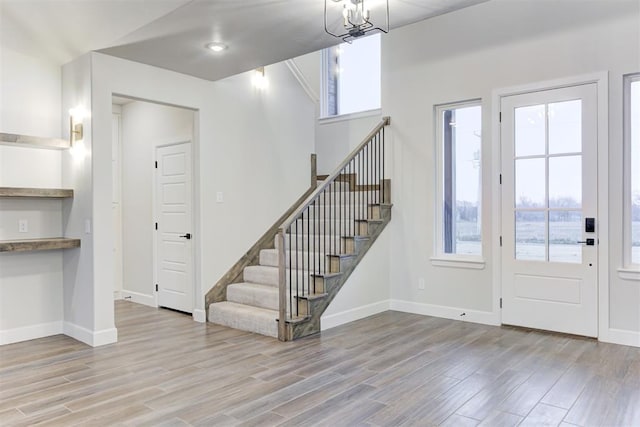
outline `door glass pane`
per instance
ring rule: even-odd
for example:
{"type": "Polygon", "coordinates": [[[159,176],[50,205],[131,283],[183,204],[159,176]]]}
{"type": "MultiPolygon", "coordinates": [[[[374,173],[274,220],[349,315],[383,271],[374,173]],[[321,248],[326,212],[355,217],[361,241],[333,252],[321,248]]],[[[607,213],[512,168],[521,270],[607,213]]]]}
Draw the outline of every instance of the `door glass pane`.
{"type": "Polygon", "coordinates": [[[565,156],[561,157],[549,157],[549,208],[580,208],[582,205],[582,156],[565,156]]]}
{"type": "Polygon", "coordinates": [[[557,211],[551,210],[549,213],[549,262],[582,263],[582,244],[576,243],[582,239],[582,211],[557,211]]]}
{"type": "Polygon", "coordinates": [[[545,133],[545,104],[534,106],[515,108],[515,153],[516,157],[535,155],[541,155],[546,153],[545,142],[546,142],[545,133]]]}
{"type": "Polygon", "coordinates": [[[549,104],[548,109],[549,135],[549,154],[570,153],[582,153],[582,100],[569,101],[549,104]]]}
{"type": "Polygon", "coordinates": [[[515,257],[519,260],[527,260],[546,261],[546,217],[545,212],[537,211],[515,211],[515,257]]]}
{"type": "Polygon", "coordinates": [[[547,207],[545,197],[546,193],[545,189],[546,185],[545,162],[545,158],[536,158],[534,159],[519,159],[515,161],[515,174],[516,178],[515,189],[515,202],[517,208],[547,207]]]}

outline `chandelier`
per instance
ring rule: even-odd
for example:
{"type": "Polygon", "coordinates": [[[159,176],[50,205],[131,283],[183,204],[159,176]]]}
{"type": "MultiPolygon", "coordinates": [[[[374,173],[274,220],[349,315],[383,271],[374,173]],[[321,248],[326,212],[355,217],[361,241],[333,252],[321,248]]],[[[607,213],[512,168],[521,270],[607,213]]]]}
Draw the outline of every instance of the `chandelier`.
{"type": "Polygon", "coordinates": [[[354,39],[373,31],[378,31],[386,33],[389,31],[389,0],[325,0],[324,17],[325,31],[329,34],[350,43],[354,39]],[[368,7],[373,2],[380,5],[373,10],[368,7]],[[380,24],[384,21],[384,25],[380,24]]]}

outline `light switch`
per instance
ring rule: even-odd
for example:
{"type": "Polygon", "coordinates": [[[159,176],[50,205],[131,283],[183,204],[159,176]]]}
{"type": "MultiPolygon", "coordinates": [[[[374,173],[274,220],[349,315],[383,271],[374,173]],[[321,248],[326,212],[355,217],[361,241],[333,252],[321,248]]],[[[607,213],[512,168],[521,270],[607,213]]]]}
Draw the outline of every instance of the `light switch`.
{"type": "Polygon", "coordinates": [[[224,201],[224,199],[223,192],[220,191],[216,193],[216,202],[219,203],[223,203],[224,201]]]}
{"type": "Polygon", "coordinates": [[[28,231],[28,220],[26,219],[20,219],[19,222],[18,227],[19,225],[18,230],[21,233],[27,233],[28,231]]]}
{"type": "Polygon", "coordinates": [[[91,232],[91,221],[90,219],[86,219],[85,222],[85,232],[86,234],[90,234],[91,232]]]}

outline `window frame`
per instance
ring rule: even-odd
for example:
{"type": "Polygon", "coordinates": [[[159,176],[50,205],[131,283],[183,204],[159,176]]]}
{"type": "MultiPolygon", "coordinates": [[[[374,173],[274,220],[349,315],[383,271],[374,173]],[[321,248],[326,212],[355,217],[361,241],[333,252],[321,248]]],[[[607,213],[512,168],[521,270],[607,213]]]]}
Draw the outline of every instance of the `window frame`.
{"type": "Polygon", "coordinates": [[[441,118],[444,111],[471,107],[480,107],[480,120],[482,125],[484,121],[482,99],[477,98],[468,100],[433,105],[433,110],[435,161],[435,173],[434,180],[436,188],[434,204],[435,208],[434,241],[434,254],[431,258],[432,265],[443,267],[481,269],[485,268],[484,251],[484,218],[482,214],[484,202],[483,177],[484,172],[482,151],[483,147],[484,133],[481,129],[479,169],[479,198],[478,215],[480,215],[480,253],[476,255],[451,253],[446,253],[444,249],[444,159],[444,129],[442,125],[441,118]]]}
{"type": "Polygon", "coordinates": [[[623,151],[623,181],[623,203],[624,207],[623,218],[623,229],[624,233],[623,244],[623,264],[627,270],[640,272],[640,263],[634,263],[632,257],[632,178],[633,174],[631,160],[632,146],[631,121],[631,85],[636,82],[640,85],[640,72],[623,75],[623,151]]]}

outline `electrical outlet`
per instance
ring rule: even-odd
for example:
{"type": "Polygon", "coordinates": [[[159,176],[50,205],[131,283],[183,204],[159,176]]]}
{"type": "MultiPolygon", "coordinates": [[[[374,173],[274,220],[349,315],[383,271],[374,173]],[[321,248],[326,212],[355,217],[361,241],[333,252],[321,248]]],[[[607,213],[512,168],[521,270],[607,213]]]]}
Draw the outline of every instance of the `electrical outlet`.
{"type": "Polygon", "coordinates": [[[223,203],[224,201],[224,199],[223,192],[219,191],[216,194],[216,202],[219,203],[223,203]]]}
{"type": "Polygon", "coordinates": [[[421,290],[425,290],[425,279],[423,278],[419,278],[418,283],[418,289],[421,290]]]}
{"type": "Polygon", "coordinates": [[[20,219],[18,223],[18,231],[21,233],[27,233],[28,231],[28,220],[26,219],[20,219]]]}

